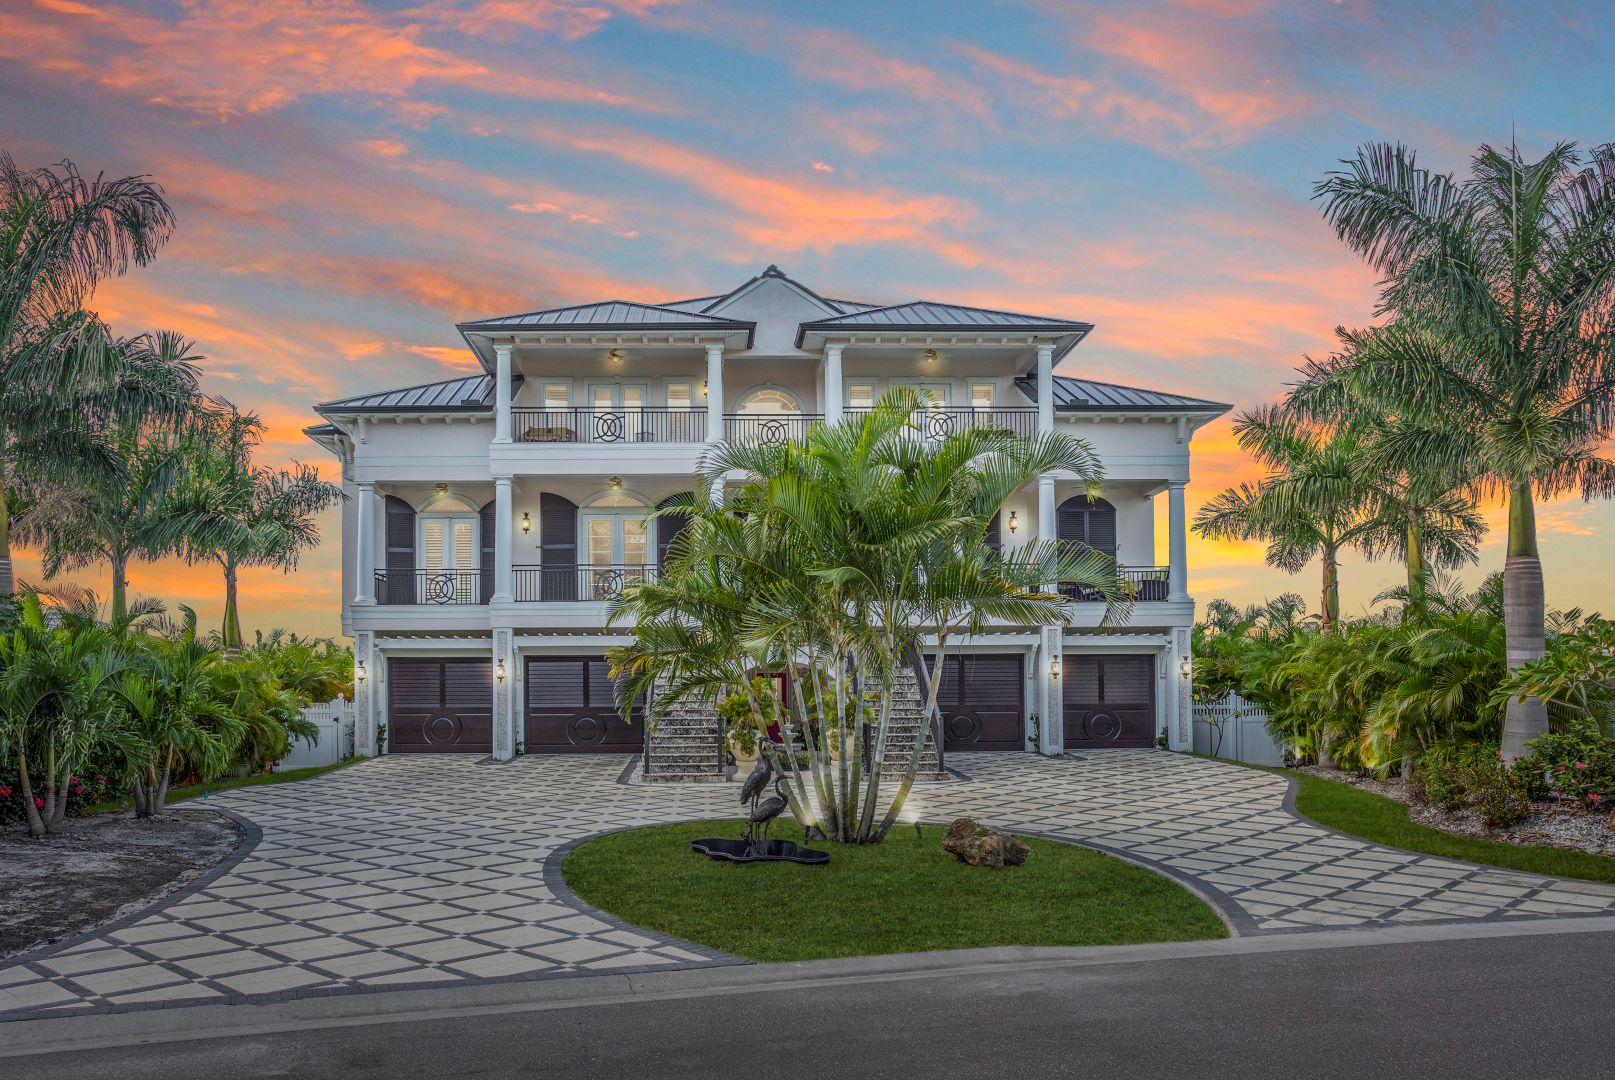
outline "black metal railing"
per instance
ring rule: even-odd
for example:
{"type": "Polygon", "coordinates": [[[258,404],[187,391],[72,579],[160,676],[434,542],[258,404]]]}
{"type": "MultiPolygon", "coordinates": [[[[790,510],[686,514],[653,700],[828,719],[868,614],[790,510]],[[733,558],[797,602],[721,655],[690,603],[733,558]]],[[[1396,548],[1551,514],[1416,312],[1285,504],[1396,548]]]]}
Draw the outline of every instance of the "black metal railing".
{"type": "Polygon", "coordinates": [[[706,439],[706,413],[704,409],[653,407],[606,410],[580,407],[561,409],[512,408],[512,430],[514,441],[532,443],[700,443],[706,439]]]}
{"type": "MultiPolygon", "coordinates": [[[[918,410],[915,415],[915,422],[925,438],[939,441],[960,432],[977,428],[1007,430],[1016,435],[1030,437],[1036,433],[1038,412],[1037,408],[1007,407],[976,408],[972,407],[938,407],[918,410]]],[[[872,411],[864,406],[845,410],[850,417],[867,414],[872,411]]]]}
{"type": "Polygon", "coordinates": [[[730,414],[725,417],[725,437],[727,441],[768,445],[778,445],[803,438],[810,426],[823,420],[823,414],[730,414]]]}
{"type": "MultiPolygon", "coordinates": [[[[1132,588],[1134,602],[1166,601],[1170,592],[1170,579],[1169,568],[1156,566],[1149,567],[1117,566],[1117,575],[1132,588]]],[[[1080,602],[1100,601],[1104,598],[1099,591],[1090,586],[1074,583],[1062,583],[1058,589],[1063,595],[1080,602]]]]}
{"type": "Polygon", "coordinates": [[[581,564],[556,566],[517,565],[512,568],[512,598],[518,602],[551,602],[606,601],[618,598],[626,587],[654,580],[658,569],[654,564],[581,564]]]}
{"type": "Polygon", "coordinates": [[[387,605],[478,605],[488,603],[491,587],[479,569],[459,570],[439,570],[425,569],[403,570],[382,569],[376,571],[374,580],[376,603],[387,605]]]}

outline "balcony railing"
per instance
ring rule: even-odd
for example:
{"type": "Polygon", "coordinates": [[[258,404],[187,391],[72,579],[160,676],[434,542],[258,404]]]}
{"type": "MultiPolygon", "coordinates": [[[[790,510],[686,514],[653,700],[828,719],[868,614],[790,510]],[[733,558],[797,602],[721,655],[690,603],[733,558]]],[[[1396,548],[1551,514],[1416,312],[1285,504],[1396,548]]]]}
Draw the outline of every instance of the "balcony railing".
{"type": "Polygon", "coordinates": [[[794,414],[730,414],[725,417],[725,437],[727,441],[767,445],[779,445],[789,441],[802,439],[810,426],[823,420],[823,414],[794,414]]]}
{"type": "Polygon", "coordinates": [[[512,408],[512,432],[515,441],[531,443],[701,443],[706,439],[706,411],[697,409],[644,407],[615,410],[599,410],[591,408],[541,409],[512,408]]]}
{"type": "MultiPolygon", "coordinates": [[[[915,420],[925,438],[939,441],[959,432],[978,428],[1007,430],[1018,436],[1029,437],[1036,433],[1038,412],[1037,408],[1003,407],[982,408],[966,407],[940,407],[923,409],[916,413],[915,420]]],[[[871,408],[847,408],[846,413],[852,416],[869,414],[871,408]]]]}
{"type": "Polygon", "coordinates": [[[654,564],[582,564],[561,566],[516,565],[512,571],[513,599],[518,602],[549,602],[608,601],[619,597],[626,587],[654,580],[658,569],[654,564]]]}
{"type": "Polygon", "coordinates": [[[426,569],[400,570],[385,569],[376,571],[374,580],[376,603],[386,605],[486,605],[491,589],[491,582],[485,584],[481,570],[436,570],[426,569]]]}
{"type": "MultiPolygon", "coordinates": [[[[1119,566],[1117,570],[1119,576],[1132,587],[1134,601],[1139,602],[1166,601],[1170,592],[1169,567],[1146,567],[1119,566]]],[[[1072,583],[1062,583],[1058,589],[1062,594],[1078,602],[1096,602],[1104,600],[1101,593],[1089,586],[1072,583]]]]}

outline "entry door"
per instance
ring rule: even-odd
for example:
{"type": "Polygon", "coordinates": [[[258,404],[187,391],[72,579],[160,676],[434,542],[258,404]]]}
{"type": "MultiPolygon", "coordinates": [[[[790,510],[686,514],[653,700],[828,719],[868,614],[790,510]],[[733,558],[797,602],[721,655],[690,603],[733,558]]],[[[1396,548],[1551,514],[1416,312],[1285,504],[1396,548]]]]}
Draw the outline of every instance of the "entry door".
{"type": "Polygon", "coordinates": [[[606,600],[618,596],[625,585],[643,583],[650,550],[648,524],[643,518],[644,510],[636,510],[631,513],[583,513],[582,518],[584,535],[583,540],[586,561],[584,586],[589,599],[606,600]]]}
{"type": "Polygon", "coordinates": [[[423,573],[417,587],[417,603],[473,602],[476,598],[480,563],[477,532],[478,520],[475,515],[422,515],[420,519],[420,546],[423,573]]]}
{"type": "Polygon", "coordinates": [[[925,439],[940,441],[952,433],[954,426],[953,419],[947,410],[952,384],[932,382],[908,382],[901,384],[916,390],[922,398],[921,413],[915,418],[925,439]]]}
{"type": "Polygon", "coordinates": [[[1065,685],[1061,696],[1066,749],[1096,749],[1152,746],[1155,738],[1155,657],[1151,655],[1087,655],[1066,653],[1062,666],[1065,685]]]}

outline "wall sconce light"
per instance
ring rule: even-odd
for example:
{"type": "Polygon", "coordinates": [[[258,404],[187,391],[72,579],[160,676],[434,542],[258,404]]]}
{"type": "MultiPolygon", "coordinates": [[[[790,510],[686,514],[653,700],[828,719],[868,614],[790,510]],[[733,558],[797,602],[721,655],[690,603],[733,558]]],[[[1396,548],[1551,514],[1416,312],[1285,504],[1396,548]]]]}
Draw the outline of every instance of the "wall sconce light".
{"type": "Polygon", "coordinates": [[[356,661],[356,668],[355,677],[357,682],[362,684],[365,680],[367,675],[365,661],[361,659],[356,661]]]}
{"type": "Polygon", "coordinates": [[[921,354],[921,360],[928,364],[935,363],[938,358],[938,354],[934,348],[928,348],[921,354]]]}
{"type": "Polygon", "coordinates": [[[1061,661],[1059,656],[1055,656],[1051,659],[1050,666],[1050,671],[1051,679],[1055,681],[1059,680],[1061,673],[1061,661]]]}
{"type": "Polygon", "coordinates": [[[1192,676],[1192,660],[1190,656],[1185,656],[1180,661],[1179,670],[1180,678],[1187,679],[1192,676]]]}
{"type": "Polygon", "coordinates": [[[1016,533],[1018,526],[1018,517],[1016,512],[1012,509],[1007,522],[1008,531],[1012,534],[1016,533]]]}
{"type": "Polygon", "coordinates": [[[703,397],[708,395],[708,379],[703,379],[701,386],[701,390],[703,397]]]}
{"type": "Polygon", "coordinates": [[[529,512],[524,512],[521,521],[520,527],[524,535],[530,534],[532,527],[531,517],[529,512]]]}
{"type": "Polygon", "coordinates": [[[495,665],[496,680],[502,683],[506,677],[506,666],[504,658],[500,658],[495,665]]]}
{"type": "Polygon", "coordinates": [[[608,486],[615,491],[620,491],[623,487],[623,479],[619,476],[612,476],[608,482],[608,486]]]}

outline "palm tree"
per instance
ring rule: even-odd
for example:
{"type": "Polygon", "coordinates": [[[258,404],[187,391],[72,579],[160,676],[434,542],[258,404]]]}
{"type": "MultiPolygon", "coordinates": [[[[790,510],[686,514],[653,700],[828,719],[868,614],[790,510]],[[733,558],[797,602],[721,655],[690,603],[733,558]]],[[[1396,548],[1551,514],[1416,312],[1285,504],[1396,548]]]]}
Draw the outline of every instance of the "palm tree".
{"type": "Polygon", "coordinates": [[[294,463],[289,471],[254,466],[251,455],[262,439],[263,423],[255,414],[243,413],[226,403],[207,427],[180,499],[189,531],[182,543],[189,558],[215,562],[223,572],[226,595],[221,638],[226,649],[239,649],[243,643],[238,601],[238,570],[244,566],[271,566],[288,572],[295,569],[300,555],[320,543],[316,516],[345,498],[339,486],[322,480],[311,466],[294,463]]]}
{"type": "Polygon", "coordinates": [[[0,151],[0,596],[14,592],[9,530],[10,491],[23,471],[37,479],[58,479],[80,473],[84,463],[65,440],[53,439],[45,419],[61,415],[50,405],[61,399],[104,387],[118,367],[104,325],[82,309],[103,277],[124,273],[130,263],[146,265],[169,236],[175,222],[160,188],[143,175],[113,180],[84,178],[70,160],[50,169],[24,170],[0,151]]]}
{"type": "MultiPolygon", "coordinates": [[[[1403,459],[1435,463],[1444,472],[1466,476],[1481,496],[1502,494],[1507,500],[1509,525],[1504,587],[1508,664],[1515,669],[1544,655],[1544,592],[1533,501],[1578,490],[1585,499],[1615,494],[1615,466],[1595,452],[1615,426],[1615,147],[1602,146],[1583,156],[1572,143],[1560,143],[1538,162],[1525,162],[1517,148],[1480,147],[1464,182],[1417,166],[1413,152],[1401,146],[1371,144],[1316,186],[1315,192],[1338,235],[1385,278],[1382,311],[1396,317],[1391,325],[1354,336],[1353,389],[1408,421],[1399,441],[1403,459]]],[[[1513,761],[1531,738],[1547,730],[1547,710],[1538,698],[1509,701],[1503,727],[1502,754],[1513,761]]]]}
{"type": "MultiPolygon", "coordinates": [[[[806,738],[807,769],[798,768],[795,754],[772,749],[798,819],[841,842],[878,842],[897,821],[928,739],[940,734],[938,667],[954,637],[981,630],[988,621],[1037,626],[1065,623],[1070,605],[1047,585],[1069,581],[1090,587],[1115,607],[1125,606],[1126,590],[1111,559],[1044,539],[1001,554],[985,542],[990,521],[1008,497],[1044,471],[1069,470],[1096,488],[1100,467],[1087,443],[1065,434],[1020,439],[1006,431],[974,429],[928,444],[913,420],[921,404],[914,392],[893,392],[867,414],[811,429],[802,442],[775,446],[731,444],[710,449],[701,465],[703,494],[660,582],[631,589],[613,614],[634,616],[636,643],[612,651],[613,665],[626,676],[618,691],[623,703],[651,691],[653,711],[671,704],[684,690],[726,687],[751,695],[750,676],[757,668],[794,671],[802,686],[792,697],[796,730],[806,738]],[[909,750],[899,789],[878,819],[897,670],[914,668],[930,723],[909,750]],[[863,761],[865,702],[877,705],[870,761],[863,761]],[[747,477],[718,501],[712,491],[735,473],[747,477]]],[[[753,698],[754,719],[763,728],[764,707],[753,698]]]]}
{"type": "Polygon", "coordinates": [[[1261,407],[1238,416],[1234,427],[1239,445],[1269,471],[1260,482],[1227,489],[1201,506],[1194,524],[1195,531],[1211,539],[1266,540],[1268,564],[1296,574],[1316,556],[1322,559],[1322,619],[1325,630],[1335,629],[1340,615],[1338,559],[1341,551],[1353,547],[1366,548],[1383,533],[1383,522],[1375,514],[1375,479],[1364,468],[1363,440],[1351,429],[1320,429],[1272,407],[1261,407]]]}
{"type": "Polygon", "coordinates": [[[212,518],[182,504],[175,496],[199,446],[198,419],[201,406],[191,345],[173,333],[161,333],[116,341],[111,348],[119,362],[104,391],[74,395],[50,408],[61,416],[49,425],[52,437],[75,447],[82,463],[71,478],[26,482],[21,488],[25,509],[16,522],[19,539],[41,549],[46,577],[104,562],[111,570],[111,617],[120,621],[128,612],[126,571],[131,561],[154,559],[178,552],[188,539],[206,539],[213,526],[212,518]]]}

